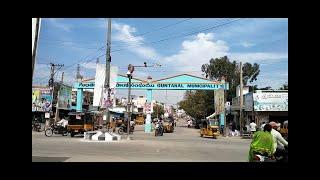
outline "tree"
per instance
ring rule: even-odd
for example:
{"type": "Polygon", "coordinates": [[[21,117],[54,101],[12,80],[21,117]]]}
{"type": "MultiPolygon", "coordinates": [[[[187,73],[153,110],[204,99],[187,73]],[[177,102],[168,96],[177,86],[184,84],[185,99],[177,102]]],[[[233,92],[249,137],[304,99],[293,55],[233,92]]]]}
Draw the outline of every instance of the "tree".
{"type": "Polygon", "coordinates": [[[288,90],[288,83],[287,82],[283,84],[280,88],[280,90],[288,90]]]}
{"type": "Polygon", "coordinates": [[[185,110],[186,113],[191,116],[197,119],[201,119],[206,117],[210,115],[214,112],[214,92],[212,91],[196,90],[198,91],[188,91],[185,93],[184,100],[183,100],[178,103],[180,108],[185,110]]]}
{"type": "Polygon", "coordinates": [[[164,114],[164,107],[155,103],[153,105],[153,112],[151,116],[152,116],[152,120],[153,119],[157,117],[159,117],[164,114]]]}
{"type": "MultiPolygon", "coordinates": [[[[230,61],[227,56],[224,56],[224,57],[212,59],[210,61],[208,64],[203,64],[201,68],[202,72],[204,72],[205,73],[207,78],[209,77],[210,80],[221,80],[222,77],[225,77],[226,81],[229,82],[229,89],[227,92],[227,101],[231,101],[234,96],[235,98],[236,92],[236,88],[240,83],[240,73],[239,66],[236,61],[230,62],[230,61]]],[[[253,65],[249,63],[244,63],[243,66],[243,85],[247,85],[248,82],[252,82],[257,80],[257,76],[258,76],[260,72],[259,68],[259,64],[255,63],[253,65]]]]}

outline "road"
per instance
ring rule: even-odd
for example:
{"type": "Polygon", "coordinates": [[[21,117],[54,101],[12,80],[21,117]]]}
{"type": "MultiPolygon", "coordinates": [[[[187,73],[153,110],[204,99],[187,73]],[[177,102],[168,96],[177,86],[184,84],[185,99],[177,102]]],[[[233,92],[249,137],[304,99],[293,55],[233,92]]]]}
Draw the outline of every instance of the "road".
{"type": "Polygon", "coordinates": [[[187,128],[184,120],[180,119],[175,129],[174,133],[166,133],[162,136],[155,137],[153,133],[145,133],[143,125],[137,126],[131,140],[124,140],[116,142],[112,142],[90,141],[84,140],[82,136],[72,138],[68,136],[55,135],[51,137],[46,137],[43,132],[32,132],[32,161],[35,162],[118,162],[243,162],[247,161],[250,139],[242,139],[238,137],[218,137],[217,139],[207,138],[200,138],[199,129],[187,128]]]}

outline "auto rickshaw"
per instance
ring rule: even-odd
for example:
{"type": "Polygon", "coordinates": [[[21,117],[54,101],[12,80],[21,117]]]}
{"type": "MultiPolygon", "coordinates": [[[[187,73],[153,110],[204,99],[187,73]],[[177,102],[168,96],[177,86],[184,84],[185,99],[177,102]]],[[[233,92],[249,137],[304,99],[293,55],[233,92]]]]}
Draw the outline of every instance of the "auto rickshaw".
{"type": "Polygon", "coordinates": [[[94,130],[94,127],[93,114],[89,112],[82,113],[74,112],[70,112],[68,113],[69,119],[68,126],[68,130],[70,133],[71,137],[74,137],[75,134],[82,134],[85,132],[94,130]]]}
{"type": "Polygon", "coordinates": [[[220,132],[219,131],[219,123],[217,119],[206,119],[204,120],[203,120],[201,124],[200,135],[201,137],[208,136],[212,136],[215,140],[218,135],[219,137],[220,132]]]}
{"type": "Polygon", "coordinates": [[[163,121],[164,132],[167,133],[172,133],[174,131],[174,127],[173,120],[168,118],[165,118],[163,121]]]}
{"type": "Polygon", "coordinates": [[[135,125],[143,125],[144,123],[144,121],[145,119],[143,114],[138,114],[136,117],[135,123],[137,124],[135,125]]]}

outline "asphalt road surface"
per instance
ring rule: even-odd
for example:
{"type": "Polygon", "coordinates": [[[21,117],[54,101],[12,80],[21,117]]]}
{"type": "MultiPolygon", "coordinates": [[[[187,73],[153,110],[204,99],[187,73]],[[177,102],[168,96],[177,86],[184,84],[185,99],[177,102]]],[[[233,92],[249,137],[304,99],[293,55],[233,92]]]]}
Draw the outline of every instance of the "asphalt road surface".
{"type": "MultiPolygon", "coordinates": [[[[43,132],[36,132],[32,131],[32,161],[35,162],[243,162],[247,161],[250,142],[250,139],[242,139],[239,137],[218,137],[217,139],[200,137],[199,129],[187,128],[185,120],[180,119],[173,133],[166,133],[162,136],[155,137],[153,133],[144,133],[144,125],[137,126],[131,140],[125,140],[110,142],[92,141],[84,140],[82,136],[74,137],[58,135],[54,135],[51,137],[46,137],[43,132]]],[[[122,137],[125,139],[126,135],[122,137]]]]}

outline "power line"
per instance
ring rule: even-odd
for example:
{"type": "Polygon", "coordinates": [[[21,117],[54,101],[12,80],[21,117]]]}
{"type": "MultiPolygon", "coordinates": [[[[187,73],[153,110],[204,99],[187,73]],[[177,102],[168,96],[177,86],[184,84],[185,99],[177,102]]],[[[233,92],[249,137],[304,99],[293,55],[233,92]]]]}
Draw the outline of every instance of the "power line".
{"type": "MultiPolygon", "coordinates": [[[[139,34],[135,35],[136,36],[143,36],[147,34],[152,34],[150,33],[156,32],[160,30],[165,29],[172,26],[183,23],[184,22],[192,19],[193,18],[188,18],[183,20],[182,20],[175,23],[171,24],[155,29],[154,30],[139,34]]],[[[131,39],[133,38],[131,37],[125,37],[125,39],[131,39]]],[[[123,40],[124,40],[124,39],[120,39],[123,40]]]]}
{"type": "MultiPolygon", "coordinates": [[[[170,24],[159,28],[152,31],[147,32],[137,35],[138,36],[142,36],[146,34],[149,34],[156,31],[170,27],[181,23],[192,19],[193,18],[189,18],[175,23],[174,24],[170,24]]],[[[81,62],[78,62],[66,67],[65,69],[68,69],[70,67],[74,66],[74,65],[79,63],[84,61],[79,61],[81,62]]],[[[105,46],[100,47],[97,51],[97,52],[101,50],[103,50],[107,47],[105,46]]],[[[95,57],[92,59],[87,61],[89,62],[93,61],[94,58],[98,58],[103,56],[106,54],[102,55],[101,55],[97,57],[95,57]]],[[[115,51],[110,51],[113,52],[115,51]]],[[[84,59],[86,59],[85,57],[84,59]]]]}
{"type": "MultiPolygon", "coordinates": [[[[176,36],[170,37],[156,41],[150,42],[146,44],[155,44],[172,39],[180,37],[189,36],[203,31],[207,31],[213,29],[229,24],[236,21],[240,20],[242,18],[237,19],[232,21],[231,21],[221,24],[212,26],[195,32],[191,32],[189,33],[176,36]]],[[[71,65],[65,67],[64,70],[65,70],[73,66],[78,63],[86,61],[86,57],[87,59],[91,54],[87,56],[86,56],[83,61],[78,61],[78,62],[71,65]]],[[[87,61],[86,63],[88,63],[98,58],[105,56],[105,53],[103,54],[88,60],[87,61]]],[[[106,46],[102,46],[94,53],[93,54],[95,54],[100,51],[104,49],[105,47],[106,46]]],[[[121,49],[110,51],[112,52],[116,52],[124,50],[127,50],[127,48],[123,49],[121,49]]],[[[161,29],[165,29],[163,28],[168,27],[175,25],[173,24],[169,25],[163,27],[161,27],[157,30],[161,29]]],[[[190,18],[176,23],[174,24],[185,22],[183,21],[190,20],[190,18]]],[[[142,34],[145,34],[152,33],[150,32],[152,31],[144,33],[142,34]]],[[[126,46],[129,47],[136,47],[134,46],[126,46]]]]}
{"type": "MultiPolygon", "coordinates": [[[[210,30],[227,25],[233,22],[241,20],[243,18],[241,18],[231,21],[221,24],[212,26],[195,32],[192,32],[185,34],[175,36],[166,38],[159,40],[151,42],[146,42],[143,44],[157,44],[161,42],[162,42],[176,38],[181,37],[191,36],[191,35],[210,30]]],[[[116,52],[126,50],[128,50],[128,48],[122,48],[124,49],[119,49],[111,51],[112,52],[116,52]]],[[[137,45],[131,45],[126,47],[137,47],[141,45],[139,44],[137,45]]]]}

